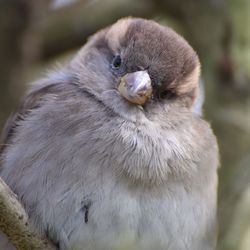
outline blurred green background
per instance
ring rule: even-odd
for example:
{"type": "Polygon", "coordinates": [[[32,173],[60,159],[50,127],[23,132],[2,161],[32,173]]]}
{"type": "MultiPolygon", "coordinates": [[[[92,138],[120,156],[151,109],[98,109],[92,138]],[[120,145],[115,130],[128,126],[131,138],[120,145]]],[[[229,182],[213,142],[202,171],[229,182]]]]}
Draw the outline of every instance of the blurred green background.
{"type": "Polygon", "coordinates": [[[218,239],[218,250],[250,250],[250,244],[250,0],[77,0],[0,0],[0,130],[8,116],[16,107],[20,98],[28,87],[28,83],[44,75],[48,70],[56,67],[57,62],[63,63],[68,60],[76,50],[86,42],[87,37],[101,28],[111,24],[121,17],[128,16],[134,16],[148,18],[170,26],[185,37],[198,53],[202,66],[202,77],[205,83],[206,95],[206,101],[204,109],[206,118],[211,123],[219,142],[221,158],[221,167],[219,171],[220,180],[218,202],[219,206],[218,211],[219,228],[218,239]]]}

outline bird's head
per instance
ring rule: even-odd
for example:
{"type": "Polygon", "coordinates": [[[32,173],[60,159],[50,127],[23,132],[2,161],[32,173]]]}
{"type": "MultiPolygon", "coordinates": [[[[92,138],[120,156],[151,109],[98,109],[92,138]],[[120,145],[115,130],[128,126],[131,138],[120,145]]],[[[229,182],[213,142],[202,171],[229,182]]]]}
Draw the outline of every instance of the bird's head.
{"type": "Polygon", "coordinates": [[[200,70],[200,64],[196,53],[185,40],[171,29],[158,24],[159,23],[138,18],[126,18],[120,20],[113,25],[97,33],[89,39],[87,43],[73,60],[71,66],[76,75],[79,86],[94,95],[98,99],[117,112],[130,113],[134,113],[140,110],[149,111],[156,103],[162,105],[177,104],[191,110],[197,95],[200,70]]]}

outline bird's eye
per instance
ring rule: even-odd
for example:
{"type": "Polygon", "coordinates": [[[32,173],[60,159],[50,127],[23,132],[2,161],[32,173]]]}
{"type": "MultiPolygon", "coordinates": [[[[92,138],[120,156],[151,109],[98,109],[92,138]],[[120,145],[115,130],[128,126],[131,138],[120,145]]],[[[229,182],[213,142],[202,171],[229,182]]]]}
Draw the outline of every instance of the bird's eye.
{"type": "Polygon", "coordinates": [[[117,69],[119,69],[120,68],[122,64],[122,60],[120,56],[121,55],[116,55],[118,56],[115,56],[112,62],[112,68],[117,69]]]}
{"type": "Polygon", "coordinates": [[[167,90],[163,91],[160,95],[160,98],[163,99],[173,99],[171,98],[175,97],[175,93],[173,91],[169,90],[167,90]]]}

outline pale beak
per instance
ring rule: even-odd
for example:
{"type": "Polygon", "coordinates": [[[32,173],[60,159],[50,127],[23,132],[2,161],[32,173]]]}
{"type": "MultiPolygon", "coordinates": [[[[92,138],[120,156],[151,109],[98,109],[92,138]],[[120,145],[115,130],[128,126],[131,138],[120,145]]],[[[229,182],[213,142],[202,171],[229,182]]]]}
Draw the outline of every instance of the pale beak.
{"type": "Polygon", "coordinates": [[[147,72],[148,71],[136,71],[138,72],[129,73],[122,77],[119,84],[118,89],[121,95],[130,102],[135,104],[142,105],[151,97],[152,93],[152,89],[151,80],[147,72]]]}

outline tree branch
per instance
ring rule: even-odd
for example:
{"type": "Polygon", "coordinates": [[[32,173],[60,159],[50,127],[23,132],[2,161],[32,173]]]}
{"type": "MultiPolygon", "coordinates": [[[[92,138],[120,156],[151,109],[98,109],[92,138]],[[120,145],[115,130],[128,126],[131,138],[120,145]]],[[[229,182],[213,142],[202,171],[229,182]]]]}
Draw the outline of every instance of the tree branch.
{"type": "Polygon", "coordinates": [[[28,217],[23,207],[19,202],[16,197],[16,196],[5,183],[0,177],[0,229],[7,235],[9,239],[16,248],[18,250],[54,250],[56,249],[49,240],[44,238],[39,235],[28,221],[28,217]]]}

